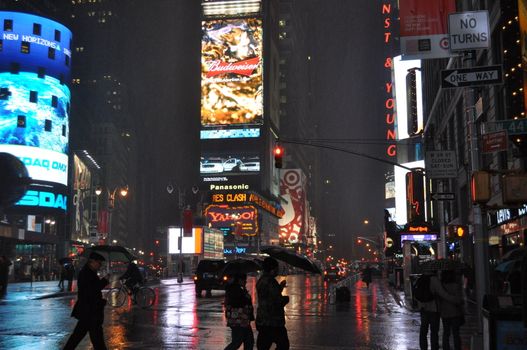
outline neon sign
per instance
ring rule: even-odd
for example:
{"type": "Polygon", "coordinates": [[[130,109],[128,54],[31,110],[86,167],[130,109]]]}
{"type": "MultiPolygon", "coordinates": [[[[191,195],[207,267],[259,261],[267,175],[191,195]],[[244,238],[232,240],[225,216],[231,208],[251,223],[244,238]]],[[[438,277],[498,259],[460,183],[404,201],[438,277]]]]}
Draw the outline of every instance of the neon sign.
{"type": "Polygon", "coordinates": [[[30,206],[39,207],[60,209],[66,211],[67,209],[67,196],[60,194],[55,194],[51,192],[28,190],[24,196],[17,204],[21,206],[30,206]]]}
{"type": "Polygon", "coordinates": [[[244,236],[255,236],[258,232],[258,213],[257,208],[251,205],[242,206],[216,205],[212,204],[205,209],[205,214],[210,227],[219,229],[228,227],[232,228],[232,234],[244,236]]]}
{"type": "MultiPolygon", "coordinates": [[[[386,132],[386,139],[388,142],[386,148],[386,154],[390,157],[396,157],[397,153],[396,143],[395,145],[396,136],[394,127],[395,125],[395,100],[393,97],[393,83],[391,79],[391,74],[393,66],[393,60],[389,54],[384,61],[384,68],[387,72],[386,77],[388,78],[385,84],[386,99],[384,100],[386,132]]],[[[384,30],[384,43],[389,49],[393,41],[392,34],[392,20],[391,16],[392,12],[392,5],[390,1],[386,1],[382,4],[381,11],[384,18],[383,24],[384,30]]]]}

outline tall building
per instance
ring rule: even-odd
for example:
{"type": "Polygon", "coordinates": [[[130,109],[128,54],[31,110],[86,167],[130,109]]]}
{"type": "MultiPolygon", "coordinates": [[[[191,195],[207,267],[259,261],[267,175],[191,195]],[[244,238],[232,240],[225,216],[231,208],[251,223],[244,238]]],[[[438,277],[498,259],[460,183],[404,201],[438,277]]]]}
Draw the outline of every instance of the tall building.
{"type": "Polygon", "coordinates": [[[125,52],[123,36],[126,30],[122,4],[112,0],[95,2],[79,0],[71,2],[71,26],[74,33],[78,33],[72,47],[75,58],[72,65],[73,100],[72,109],[72,147],[76,150],[89,150],[101,167],[97,181],[102,190],[99,200],[100,219],[109,221],[101,226],[106,227],[104,232],[99,232],[107,244],[115,243],[126,246],[136,245],[140,241],[135,230],[135,219],[136,171],[136,150],[133,118],[130,116],[127,85],[124,78],[123,59],[125,52]],[[119,197],[119,190],[127,186],[129,194],[126,198],[119,197]]]}
{"type": "Polygon", "coordinates": [[[202,188],[210,194],[211,204],[205,208],[206,219],[209,225],[225,231],[225,256],[233,256],[256,253],[261,245],[278,243],[278,218],[283,215],[279,202],[279,174],[273,163],[272,150],[280,133],[280,114],[278,28],[279,12],[278,1],[214,1],[202,1],[201,120],[201,148],[200,171],[202,188]]]}

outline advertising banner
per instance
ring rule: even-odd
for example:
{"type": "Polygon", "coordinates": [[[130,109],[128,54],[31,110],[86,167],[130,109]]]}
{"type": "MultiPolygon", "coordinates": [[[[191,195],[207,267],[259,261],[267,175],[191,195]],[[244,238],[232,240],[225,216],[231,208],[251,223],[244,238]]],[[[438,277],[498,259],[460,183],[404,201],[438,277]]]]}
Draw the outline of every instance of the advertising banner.
{"type": "Polygon", "coordinates": [[[230,228],[230,232],[235,235],[242,236],[254,236],[259,233],[258,218],[258,210],[253,205],[240,206],[218,205],[209,205],[205,210],[205,215],[210,227],[219,229],[230,228]]]}
{"type": "Polygon", "coordinates": [[[192,229],[192,234],[188,236],[182,236],[182,228],[178,227],[170,227],[168,230],[168,254],[176,254],[180,253],[185,254],[202,254],[202,239],[203,229],[200,227],[196,227],[192,229]],[[180,245],[179,241],[182,241],[182,244],[180,245]]]}
{"type": "Polygon", "coordinates": [[[242,19],[222,19],[203,21],[202,25],[201,114],[201,139],[260,137],[259,127],[263,122],[263,107],[262,20],[255,18],[244,18],[242,19]]]}
{"type": "Polygon", "coordinates": [[[409,59],[427,59],[451,57],[448,29],[448,14],[456,12],[455,0],[429,1],[431,0],[399,0],[400,12],[400,35],[401,53],[404,60],[409,59]]]}
{"type": "Polygon", "coordinates": [[[305,206],[306,200],[305,190],[306,182],[306,177],[300,169],[287,169],[281,172],[280,187],[280,194],[285,199],[286,203],[283,208],[286,213],[279,219],[280,231],[280,238],[286,243],[293,244],[300,243],[305,230],[305,220],[306,210],[305,206]]]}
{"type": "Polygon", "coordinates": [[[74,218],[72,238],[79,240],[90,236],[90,231],[91,187],[92,175],[90,170],[82,160],[76,155],[74,155],[73,164],[74,168],[73,189],[73,202],[74,218]]]}
{"type": "Polygon", "coordinates": [[[13,154],[21,159],[27,167],[30,176],[37,181],[54,182],[61,185],[67,185],[68,163],[69,115],[71,94],[69,89],[71,56],[70,46],[71,40],[71,32],[61,24],[45,18],[29,14],[13,12],[0,12],[1,37],[0,44],[0,151],[13,154]]]}
{"type": "Polygon", "coordinates": [[[29,214],[47,214],[51,215],[56,214],[60,215],[66,213],[67,209],[67,187],[59,185],[54,186],[35,184],[31,184],[23,197],[12,207],[8,209],[10,213],[22,212],[29,214]]]}
{"type": "Polygon", "coordinates": [[[522,59],[523,81],[523,90],[524,100],[527,105],[527,0],[518,0],[518,8],[519,20],[520,32],[521,54],[522,59]]]}
{"type": "Polygon", "coordinates": [[[204,232],[203,243],[203,259],[224,259],[224,233],[220,230],[207,227],[203,227],[204,232]]]}

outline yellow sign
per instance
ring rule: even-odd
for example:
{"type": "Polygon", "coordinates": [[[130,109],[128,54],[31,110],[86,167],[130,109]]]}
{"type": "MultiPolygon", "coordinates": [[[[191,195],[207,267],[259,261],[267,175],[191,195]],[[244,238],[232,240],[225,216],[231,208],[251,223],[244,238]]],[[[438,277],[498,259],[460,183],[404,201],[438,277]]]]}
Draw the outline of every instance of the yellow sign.
{"type": "Polygon", "coordinates": [[[247,194],[245,193],[217,193],[212,195],[212,202],[215,203],[232,203],[247,202],[247,194]]]}
{"type": "Polygon", "coordinates": [[[386,237],[386,241],[385,243],[387,248],[391,248],[392,247],[394,242],[393,243],[393,239],[388,237],[387,239],[386,237]]]}

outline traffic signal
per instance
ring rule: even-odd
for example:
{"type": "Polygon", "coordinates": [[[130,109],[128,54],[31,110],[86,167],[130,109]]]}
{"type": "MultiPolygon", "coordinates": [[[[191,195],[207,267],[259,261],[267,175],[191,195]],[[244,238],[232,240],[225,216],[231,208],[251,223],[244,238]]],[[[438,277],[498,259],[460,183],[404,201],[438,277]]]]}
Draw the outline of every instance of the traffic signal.
{"type": "Polygon", "coordinates": [[[283,148],[279,146],[275,146],[273,153],[274,153],[275,167],[276,168],[282,168],[283,162],[282,163],[283,158],[283,154],[284,152],[283,148]]]}
{"type": "Polygon", "coordinates": [[[491,193],[490,174],[485,171],[475,171],[472,175],[471,182],[472,202],[475,203],[485,204],[489,201],[491,197],[491,193]]]}
{"type": "Polygon", "coordinates": [[[447,235],[448,233],[448,238],[453,239],[459,239],[463,238],[468,235],[468,226],[466,225],[448,225],[448,230],[447,235]]]}

